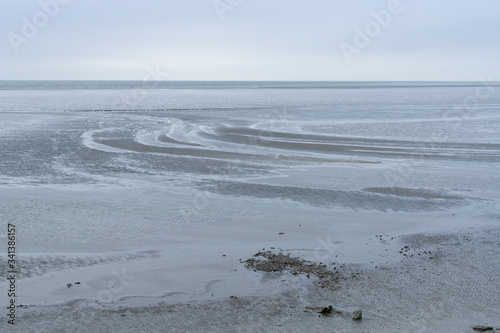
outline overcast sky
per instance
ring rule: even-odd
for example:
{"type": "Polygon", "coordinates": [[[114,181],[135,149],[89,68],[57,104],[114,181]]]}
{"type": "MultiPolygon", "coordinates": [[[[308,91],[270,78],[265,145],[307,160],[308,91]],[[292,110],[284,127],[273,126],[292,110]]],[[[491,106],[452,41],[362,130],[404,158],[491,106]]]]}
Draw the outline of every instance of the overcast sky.
{"type": "Polygon", "coordinates": [[[495,81],[500,80],[500,1],[496,0],[217,0],[30,0],[15,1],[0,0],[0,79],[97,79],[142,80],[152,67],[168,73],[164,79],[173,80],[475,80],[492,75],[495,81]]]}

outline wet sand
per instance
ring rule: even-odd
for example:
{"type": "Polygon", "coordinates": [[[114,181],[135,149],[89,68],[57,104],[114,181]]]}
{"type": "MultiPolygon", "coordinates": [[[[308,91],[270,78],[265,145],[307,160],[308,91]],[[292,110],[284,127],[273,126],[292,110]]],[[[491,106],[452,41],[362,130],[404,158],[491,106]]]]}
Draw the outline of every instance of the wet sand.
{"type": "MultiPolygon", "coordinates": [[[[500,264],[500,228],[488,227],[451,234],[415,234],[393,238],[388,234],[370,237],[367,246],[373,243],[397,243],[403,250],[398,263],[389,267],[366,268],[347,265],[341,272],[347,278],[339,283],[339,290],[331,291],[312,286],[293,287],[266,297],[228,297],[214,301],[166,302],[160,299],[149,299],[150,304],[146,306],[122,303],[103,304],[74,301],[69,304],[49,307],[31,306],[22,310],[17,329],[24,332],[135,332],[139,329],[146,332],[390,332],[473,332],[472,325],[492,326],[500,331],[500,318],[498,314],[498,297],[500,290],[498,271],[500,264]],[[328,317],[320,315],[308,308],[330,306],[342,313],[328,317]],[[357,309],[363,309],[363,318],[360,322],[351,320],[351,312],[357,309]]],[[[261,281],[291,279],[290,274],[262,274],[261,281]]]]}
{"type": "MultiPolygon", "coordinates": [[[[454,111],[474,94],[475,87],[446,85],[439,87],[412,86],[352,89],[151,89],[146,100],[131,105],[116,107],[126,90],[91,90],[0,90],[3,103],[0,112],[0,212],[4,222],[16,224],[19,268],[18,332],[300,332],[470,332],[473,324],[499,326],[499,235],[498,110],[500,102],[496,95],[469,114],[454,111]],[[260,251],[281,250],[302,263],[310,261],[341,276],[337,289],[318,288],[316,276],[283,272],[265,273],[246,268],[243,262],[260,251]],[[324,317],[310,309],[331,306],[335,309],[333,316],[324,317]],[[355,323],[350,317],[353,310],[363,309],[363,320],[355,323]]],[[[13,328],[1,321],[1,332],[13,328]]],[[[6,275],[6,262],[0,262],[1,271],[6,275]]]]}

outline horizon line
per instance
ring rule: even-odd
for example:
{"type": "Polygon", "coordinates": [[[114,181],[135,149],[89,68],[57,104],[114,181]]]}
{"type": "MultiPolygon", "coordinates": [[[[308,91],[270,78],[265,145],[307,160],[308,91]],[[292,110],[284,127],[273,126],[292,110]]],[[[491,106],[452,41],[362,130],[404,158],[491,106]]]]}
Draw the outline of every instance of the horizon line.
{"type": "MultiPolygon", "coordinates": [[[[0,79],[0,82],[11,81],[38,81],[42,82],[51,81],[83,81],[116,82],[137,82],[141,81],[154,83],[167,82],[326,82],[394,82],[481,82],[478,80],[408,80],[148,80],[126,79],[0,79]]],[[[489,81],[486,83],[500,83],[500,81],[489,81]]]]}

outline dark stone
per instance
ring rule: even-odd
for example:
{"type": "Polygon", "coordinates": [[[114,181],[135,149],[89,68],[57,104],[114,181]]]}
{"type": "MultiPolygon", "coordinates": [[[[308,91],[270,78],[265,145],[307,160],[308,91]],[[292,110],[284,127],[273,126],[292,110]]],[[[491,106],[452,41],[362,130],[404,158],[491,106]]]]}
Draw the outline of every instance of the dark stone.
{"type": "Polygon", "coordinates": [[[493,329],[493,327],[489,326],[483,326],[479,325],[477,326],[472,326],[473,330],[478,331],[484,332],[487,331],[492,331],[493,329]]]}

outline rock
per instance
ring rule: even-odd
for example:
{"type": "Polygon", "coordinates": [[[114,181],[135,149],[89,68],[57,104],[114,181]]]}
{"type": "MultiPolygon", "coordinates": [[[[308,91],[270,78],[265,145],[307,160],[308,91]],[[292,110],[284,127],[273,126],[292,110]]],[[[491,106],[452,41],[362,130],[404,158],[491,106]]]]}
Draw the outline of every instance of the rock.
{"type": "Polygon", "coordinates": [[[331,315],[333,312],[333,308],[330,304],[330,306],[323,308],[320,312],[321,314],[326,315],[331,315]]]}
{"type": "Polygon", "coordinates": [[[487,331],[492,331],[493,329],[493,327],[489,326],[483,326],[479,325],[477,326],[472,326],[473,330],[478,331],[484,332],[487,331]]]}
{"type": "Polygon", "coordinates": [[[352,313],[352,319],[355,320],[361,320],[362,318],[362,310],[357,310],[352,313]]]}
{"type": "Polygon", "coordinates": [[[70,283],[68,283],[67,286],[69,288],[73,285],[70,283]]]}
{"type": "Polygon", "coordinates": [[[330,306],[324,307],[314,307],[306,306],[306,309],[315,311],[316,312],[324,316],[331,316],[335,314],[341,314],[342,312],[338,310],[334,309],[330,304],[330,306]]]}

